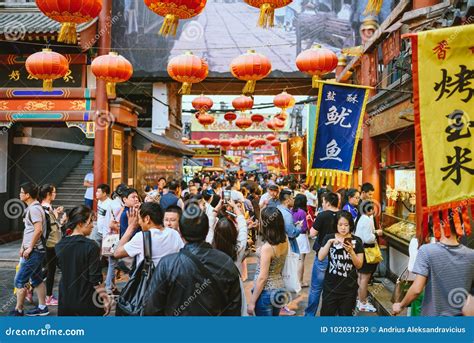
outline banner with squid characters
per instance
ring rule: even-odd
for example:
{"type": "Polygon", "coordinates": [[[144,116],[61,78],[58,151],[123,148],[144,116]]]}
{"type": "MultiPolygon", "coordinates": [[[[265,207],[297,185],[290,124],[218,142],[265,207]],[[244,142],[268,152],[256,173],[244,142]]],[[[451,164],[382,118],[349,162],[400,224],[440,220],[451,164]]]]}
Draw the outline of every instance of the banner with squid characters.
{"type": "MultiPolygon", "coordinates": [[[[315,131],[309,137],[308,145],[311,145],[310,152],[310,161],[307,172],[307,183],[311,185],[319,185],[323,183],[330,185],[346,187],[350,184],[357,146],[361,132],[361,127],[368,95],[368,87],[326,82],[320,82],[318,101],[314,122],[310,117],[309,124],[315,123],[308,127],[308,132],[315,131]]],[[[310,111],[310,116],[314,112],[310,111]]]]}
{"type": "Polygon", "coordinates": [[[474,24],[442,29],[432,30],[404,36],[412,39],[412,45],[415,127],[416,158],[419,183],[417,187],[422,213],[417,213],[420,218],[423,236],[428,234],[428,224],[432,218],[434,236],[439,239],[443,229],[445,236],[449,237],[451,225],[455,227],[458,236],[471,235],[471,229],[468,208],[474,211],[474,40],[474,24]],[[450,226],[442,224],[450,222],[450,226]]]}

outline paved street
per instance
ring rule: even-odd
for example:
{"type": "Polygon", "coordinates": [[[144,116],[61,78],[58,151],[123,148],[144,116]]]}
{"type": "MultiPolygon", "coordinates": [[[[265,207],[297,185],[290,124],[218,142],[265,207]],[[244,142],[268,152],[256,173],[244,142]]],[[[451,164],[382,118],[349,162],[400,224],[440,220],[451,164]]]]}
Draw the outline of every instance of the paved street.
{"type": "MultiPolygon", "coordinates": [[[[15,307],[16,298],[13,294],[13,280],[15,273],[15,264],[18,242],[14,242],[7,245],[0,246],[0,316],[7,315],[10,310],[15,307]]],[[[304,315],[304,310],[307,304],[308,294],[309,288],[303,288],[299,294],[292,294],[292,300],[288,307],[296,312],[298,316],[304,315]]],[[[253,283],[253,279],[255,274],[256,264],[256,257],[252,256],[247,259],[248,269],[248,279],[244,284],[247,299],[249,299],[253,283]]],[[[309,283],[310,282],[312,265],[314,258],[314,253],[311,253],[306,259],[304,280],[309,283]]],[[[58,291],[58,285],[60,278],[60,272],[56,274],[54,293],[57,297],[58,291]]],[[[50,306],[49,308],[51,315],[57,315],[57,307],[50,306]]],[[[126,281],[126,277],[118,281],[118,287],[123,287],[126,281]]],[[[358,316],[374,316],[378,314],[359,313],[358,316]]],[[[33,308],[33,305],[26,303],[26,309],[33,308]]],[[[36,294],[33,301],[37,301],[36,294]]],[[[106,270],[104,267],[104,279],[106,270]]]]}

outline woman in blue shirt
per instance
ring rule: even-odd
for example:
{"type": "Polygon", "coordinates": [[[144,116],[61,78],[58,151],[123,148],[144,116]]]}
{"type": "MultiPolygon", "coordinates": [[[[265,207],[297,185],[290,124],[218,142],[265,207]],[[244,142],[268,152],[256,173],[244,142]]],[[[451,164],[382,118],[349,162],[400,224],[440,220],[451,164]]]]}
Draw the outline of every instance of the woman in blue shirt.
{"type": "Polygon", "coordinates": [[[343,207],[342,210],[344,210],[350,213],[354,221],[355,222],[358,217],[359,213],[357,206],[358,207],[360,200],[360,194],[358,190],[353,188],[352,188],[347,191],[346,196],[346,203],[343,207]]]}

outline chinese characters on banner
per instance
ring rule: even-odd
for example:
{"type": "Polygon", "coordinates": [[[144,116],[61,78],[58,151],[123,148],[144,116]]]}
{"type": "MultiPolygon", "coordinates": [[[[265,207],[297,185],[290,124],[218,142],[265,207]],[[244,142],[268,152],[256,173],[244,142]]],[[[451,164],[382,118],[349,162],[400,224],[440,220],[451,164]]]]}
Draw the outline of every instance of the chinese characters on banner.
{"type": "Polygon", "coordinates": [[[413,65],[415,101],[415,137],[417,156],[417,171],[420,176],[419,190],[423,212],[422,220],[423,236],[427,235],[429,218],[431,215],[435,237],[439,238],[443,227],[446,236],[450,236],[450,225],[441,225],[443,220],[452,219],[458,235],[469,234],[471,230],[468,212],[468,206],[474,207],[474,46],[472,38],[474,34],[474,25],[465,25],[458,27],[427,31],[411,36],[413,45],[413,65]]]}
{"type": "Polygon", "coordinates": [[[291,174],[302,174],[306,173],[307,164],[306,161],[306,137],[291,137],[288,142],[288,172],[291,174]]]}
{"type": "Polygon", "coordinates": [[[313,140],[308,144],[312,144],[310,160],[307,173],[308,177],[308,184],[319,184],[323,183],[345,187],[349,185],[361,129],[362,121],[369,90],[365,87],[328,83],[323,83],[319,90],[318,102],[314,126],[308,128],[308,131],[314,130],[313,140]]]}

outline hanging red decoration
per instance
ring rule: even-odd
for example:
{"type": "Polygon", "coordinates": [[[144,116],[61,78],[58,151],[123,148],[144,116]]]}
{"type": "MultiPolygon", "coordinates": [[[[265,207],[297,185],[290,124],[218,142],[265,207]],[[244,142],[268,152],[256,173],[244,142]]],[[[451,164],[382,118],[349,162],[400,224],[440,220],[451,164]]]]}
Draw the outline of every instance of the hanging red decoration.
{"type": "Polygon", "coordinates": [[[27,71],[33,76],[39,79],[43,80],[43,91],[52,91],[52,84],[53,80],[64,77],[67,73],[69,69],[69,64],[66,57],[49,49],[43,49],[42,51],[33,54],[28,57],[25,63],[27,71]]]}
{"type": "Polygon", "coordinates": [[[243,89],[243,95],[250,95],[254,93],[255,89],[256,81],[263,79],[270,74],[272,66],[270,60],[266,56],[257,53],[253,50],[249,50],[246,54],[241,55],[234,59],[231,64],[230,69],[233,76],[240,80],[248,81],[243,89]]]}
{"type": "Polygon", "coordinates": [[[242,130],[245,130],[251,127],[252,125],[252,120],[244,116],[241,116],[236,120],[235,125],[242,130]]]}
{"type": "Polygon", "coordinates": [[[273,118],[267,123],[267,127],[271,130],[276,132],[277,131],[284,129],[285,126],[285,122],[276,118],[273,118]]]}
{"type": "Polygon", "coordinates": [[[244,112],[248,110],[252,109],[253,105],[254,105],[254,101],[251,97],[245,96],[239,96],[232,101],[232,104],[235,109],[239,111],[244,112]]]}
{"type": "Polygon", "coordinates": [[[211,145],[212,142],[210,138],[204,137],[206,138],[203,138],[199,140],[199,144],[206,146],[211,145]]]}
{"type": "Polygon", "coordinates": [[[270,144],[274,147],[276,147],[280,145],[280,141],[275,139],[276,140],[271,141],[270,144]]]}
{"type": "Polygon", "coordinates": [[[249,146],[255,148],[259,146],[258,144],[258,140],[256,139],[252,139],[251,141],[250,139],[250,143],[249,146]]]}
{"type": "Polygon", "coordinates": [[[111,52],[107,55],[102,55],[97,57],[92,61],[91,66],[92,73],[98,78],[107,82],[106,90],[109,97],[114,98],[116,97],[115,84],[128,81],[133,74],[133,66],[127,59],[114,52],[111,52]]]}
{"type": "Polygon", "coordinates": [[[266,145],[267,143],[265,139],[257,139],[257,144],[258,142],[257,146],[260,146],[258,147],[266,145]]]}
{"type": "Polygon", "coordinates": [[[284,122],[284,120],[285,122],[287,118],[287,114],[284,112],[279,113],[276,117],[275,115],[275,118],[280,120],[284,122]]]}
{"type": "Polygon", "coordinates": [[[191,94],[191,90],[192,84],[202,82],[207,76],[209,71],[207,62],[204,60],[194,55],[190,52],[186,52],[186,53],[175,57],[170,60],[167,67],[168,74],[173,80],[183,83],[178,93],[180,94],[187,95],[191,94]]]}
{"type": "Polygon", "coordinates": [[[235,149],[239,147],[240,147],[240,141],[236,139],[235,139],[231,141],[231,147],[235,149]]]}
{"type": "Polygon", "coordinates": [[[266,136],[266,140],[270,142],[276,139],[276,136],[273,134],[269,134],[266,136]]]}
{"type": "Polygon", "coordinates": [[[203,95],[201,95],[193,100],[192,103],[193,108],[199,112],[206,112],[210,110],[213,106],[213,104],[214,104],[212,99],[203,95]]]}
{"type": "Polygon", "coordinates": [[[291,3],[293,0],[243,0],[248,4],[253,7],[260,8],[260,14],[258,22],[258,26],[265,28],[272,27],[274,26],[274,15],[275,9],[283,7],[291,3]]]}
{"type": "Polygon", "coordinates": [[[231,144],[231,141],[227,139],[224,139],[220,140],[220,146],[224,148],[228,148],[231,144]]]}
{"type": "Polygon", "coordinates": [[[246,148],[244,147],[248,147],[250,144],[250,140],[248,139],[241,139],[239,143],[240,146],[246,148]]]}
{"type": "Polygon", "coordinates": [[[295,98],[291,95],[285,91],[275,96],[275,97],[273,101],[275,106],[282,109],[282,113],[286,113],[286,109],[289,108],[293,107],[295,104],[295,98]]]}
{"type": "Polygon", "coordinates": [[[252,114],[250,118],[252,122],[256,124],[256,126],[259,126],[264,120],[265,119],[263,115],[259,114],[252,114]]]}
{"type": "Polygon", "coordinates": [[[205,113],[200,114],[198,118],[197,119],[199,123],[207,129],[208,126],[213,124],[215,120],[215,118],[207,113],[203,112],[205,113]]]}
{"type": "Polygon", "coordinates": [[[212,139],[211,142],[212,145],[217,147],[218,146],[220,145],[220,140],[218,139],[212,139]]]}
{"type": "Polygon", "coordinates": [[[318,88],[318,80],[320,80],[322,75],[329,73],[337,67],[338,61],[337,55],[329,49],[323,48],[319,45],[314,45],[311,49],[303,51],[297,56],[296,61],[297,66],[300,71],[307,74],[312,75],[312,88],[318,88]]]}
{"type": "Polygon", "coordinates": [[[77,33],[76,28],[77,24],[81,24],[90,21],[98,16],[102,8],[102,0],[63,0],[59,1],[55,0],[36,0],[36,4],[40,11],[53,20],[61,23],[61,27],[59,32],[57,41],[69,44],[77,44],[77,33]]]}
{"type": "Polygon", "coordinates": [[[164,21],[159,32],[160,35],[166,36],[170,35],[175,36],[180,19],[190,19],[200,14],[203,10],[206,4],[206,0],[144,0],[146,6],[152,11],[160,16],[164,17],[164,21]]]}
{"type": "Polygon", "coordinates": [[[238,116],[234,113],[232,112],[228,112],[224,115],[224,119],[230,123],[232,123],[237,117],[238,116]]]}

